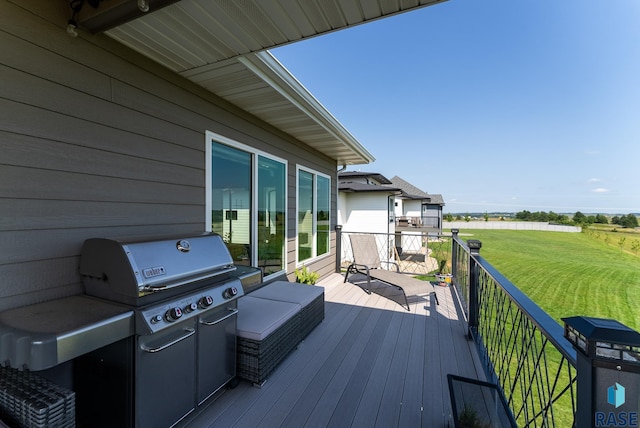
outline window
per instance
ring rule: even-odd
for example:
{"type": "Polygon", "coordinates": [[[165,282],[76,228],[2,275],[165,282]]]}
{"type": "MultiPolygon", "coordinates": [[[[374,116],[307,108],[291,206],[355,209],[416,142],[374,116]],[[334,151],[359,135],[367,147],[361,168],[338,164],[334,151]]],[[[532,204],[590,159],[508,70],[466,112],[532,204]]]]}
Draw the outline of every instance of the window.
{"type": "Polygon", "coordinates": [[[272,273],[281,271],[285,268],[286,194],[286,162],[218,135],[207,132],[207,164],[206,168],[207,180],[207,218],[208,230],[220,234],[228,247],[235,264],[257,266],[262,268],[266,276],[272,273]]]}
{"type": "Polygon", "coordinates": [[[329,253],[330,225],[330,178],[311,171],[298,168],[298,217],[297,221],[298,253],[298,261],[300,262],[329,253]]]}

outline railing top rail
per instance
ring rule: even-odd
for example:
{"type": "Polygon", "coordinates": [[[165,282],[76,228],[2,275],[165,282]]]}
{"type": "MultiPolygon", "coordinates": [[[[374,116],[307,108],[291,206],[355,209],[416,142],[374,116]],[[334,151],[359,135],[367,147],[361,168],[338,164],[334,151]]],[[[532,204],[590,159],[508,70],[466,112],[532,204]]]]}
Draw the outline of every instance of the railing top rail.
{"type": "Polygon", "coordinates": [[[468,252],[469,252],[469,248],[466,242],[456,233],[457,234],[452,234],[453,238],[453,239],[458,245],[462,247],[468,252]]]}
{"type": "Polygon", "coordinates": [[[420,234],[430,237],[434,236],[450,238],[454,235],[448,232],[438,231],[428,231],[414,230],[410,231],[402,230],[403,231],[398,230],[395,232],[377,232],[357,231],[341,230],[341,234],[358,234],[379,235],[383,235],[394,236],[398,234],[405,233],[410,233],[415,235],[420,234]]]}
{"type": "Polygon", "coordinates": [[[509,297],[528,317],[544,335],[573,366],[576,367],[576,352],[569,341],[564,336],[564,328],[539,306],[505,277],[487,261],[482,256],[476,255],[470,256],[480,265],[505,292],[509,297]]]}

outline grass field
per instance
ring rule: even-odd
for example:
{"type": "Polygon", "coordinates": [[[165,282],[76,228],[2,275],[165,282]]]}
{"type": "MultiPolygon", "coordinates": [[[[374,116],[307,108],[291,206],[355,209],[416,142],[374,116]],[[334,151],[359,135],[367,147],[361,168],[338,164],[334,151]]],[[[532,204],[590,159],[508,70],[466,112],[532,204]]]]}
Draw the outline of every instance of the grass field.
{"type": "Polygon", "coordinates": [[[608,224],[592,224],[584,231],[593,238],[604,242],[606,245],[616,247],[624,251],[637,256],[640,256],[640,229],[634,229],[622,228],[619,226],[608,224]]]}
{"type": "Polygon", "coordinates": [[[460,230],[462,239],[479,239],[482,243],[481,255],[555,319],[560,323],[563,317],[580,315],[615,319],[640,332],[640,257],[632,252],[592,233],[572,233],[529,231],[491,230],[460,230]]]}

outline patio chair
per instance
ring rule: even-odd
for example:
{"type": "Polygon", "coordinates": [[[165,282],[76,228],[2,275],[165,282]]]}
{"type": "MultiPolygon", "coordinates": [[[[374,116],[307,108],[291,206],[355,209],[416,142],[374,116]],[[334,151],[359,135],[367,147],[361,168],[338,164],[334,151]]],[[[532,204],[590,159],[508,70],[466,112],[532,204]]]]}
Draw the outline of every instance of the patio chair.
{"type": "Polygon", "coordinates": [[[435,297],[436,304],[440,304],[439,303],[435,288],[431,282],[419,280],[400,272],[398,264],[394,262],[381,261],[379,255],[378,249],[373,235],[361,234],[353,234],[349,236],[353,255],[353,262],[349,265],[345,274],[344,282],[347,282],[350,273],[358,273],[367,275],[367,288],[364,290],[371,295],[371,278],[378,280],[384,283],[397,288],[403,293],[406,306],[408,311],[410,311],[408,300],[408,296],[415,296],[427,294],[435,297]],[[387,270],[382,268],[383,263],[393,266],[394,270],[387,270]]]}

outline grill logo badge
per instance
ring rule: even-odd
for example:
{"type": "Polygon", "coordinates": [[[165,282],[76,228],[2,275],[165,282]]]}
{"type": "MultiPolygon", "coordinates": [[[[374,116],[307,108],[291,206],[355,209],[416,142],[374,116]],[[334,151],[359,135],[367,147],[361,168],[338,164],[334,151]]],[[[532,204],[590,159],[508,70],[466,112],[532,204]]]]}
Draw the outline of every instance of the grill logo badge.
{"type": "Polygon", "coordinates": [[[184,252],[189,252],[190,250],[190,242],[187,240],[181,240],[177,242],[176,246],[179,251],[184,252]]]}
{"type": "Polygon", "coordinates": [[[166,271],[164,267],[162,266],[157,266],[159,267],[154,267],[143,269],[143,274],[145,278],[150,278],[158,276],[165,275],[166,271]]]}

